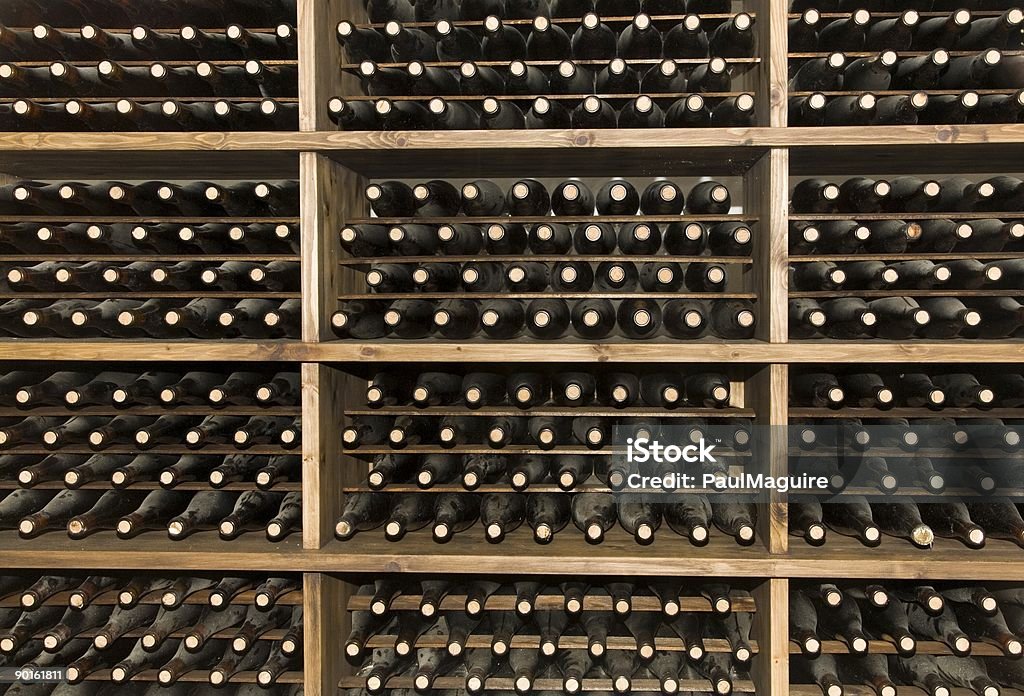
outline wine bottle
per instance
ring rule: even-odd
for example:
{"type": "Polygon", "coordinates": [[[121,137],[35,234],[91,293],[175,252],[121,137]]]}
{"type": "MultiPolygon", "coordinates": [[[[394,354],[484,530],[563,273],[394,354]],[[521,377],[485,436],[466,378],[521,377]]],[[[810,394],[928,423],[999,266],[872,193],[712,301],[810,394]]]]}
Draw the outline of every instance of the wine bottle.
{"type": "MultiPolygon", "coordinates": [[[[532,494],[527,497],[526,520],[533,531],[536,543],[549,543],[559,531],[567,525],[570,517],[570,501],[566,495],[556,494],[532,494]]],[[[564,489],[567,479],[563,479],[568,473],[574,477],[574,482],[580,479],[579,475],[567,468],[562,469],[559,475],[560,484],[564,489]]],[[[563,466],[567,464],[571,465],[575,460],[564,461],[570,458],[563,458],[563,466]]]]}
{"type": "Polygon", "coordinates": [[[604,539],[604,534],[614,526],[617,518],[614,499],[609,494],[595,493],[581,493],[572,498],[572,518],[577,528],[584,533],[588,543],[599,543],[604,539]]]}

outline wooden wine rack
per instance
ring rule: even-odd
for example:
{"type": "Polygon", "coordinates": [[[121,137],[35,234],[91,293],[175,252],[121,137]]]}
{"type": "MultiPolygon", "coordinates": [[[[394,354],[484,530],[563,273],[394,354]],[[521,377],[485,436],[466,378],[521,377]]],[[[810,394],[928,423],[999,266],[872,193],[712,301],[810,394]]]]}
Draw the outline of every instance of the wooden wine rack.
{"type": "MultiPolygon", "coordinates": [[[[228,543],[202,534],[185,543],[151,535],[135,541],[98,537],[75,543],[62,534],[25,540],[0,532],[0,557],[5,570],[121,569],[304,573],[305,694],[329,696],[354,683],[339,653],[350,625],[347,612],[358,574],[406,573],[410,576],[480,574],[518,578],[536,574],[749,578],[757,608],[752,683],[737,684],[736,690],[774,696],[820,694],[818,687],[789,686],[789,578],[846,578],[1019,581],[1024,574],[1024,552],[1006,541],[972,552],[944,539],[929,551],[910,554],[896,543],[873,549],[839,539],[817,549],[788,536],[786,495],[765,496],[754,546],[712,543],[702,548],[657,544],[643,548],[619,530],[595,547],[568,533],[541,547],[525,536],[490,545],[477,533],[441,546],[428,538],[395,545],[372,533],[341,543],[333,535],[346,492],[366,481],[342,450],[339,435],[348,413],[360,407],[365,375],[375,364],[442,369],[449,363],[568,366],[578,362],[590,367],[636,364],[730,365],[746,375],[742,405],[763,425],[782,426],[804,412],[789,408],[788,370],[803,364],[1024,364],[1024,341],[788,340],[788,201],[791,179],[815,175],[983,173],[1019,172],[1024,146],[1024,124],[870,127],[787,127],[787,1],[754,0],[743,7],[757,17],[758,53],[744,77],[755,98],[757,127],[625,130],[338,132],[327,116],[327,101],[342,90],[342,51],[335,37],[336,24],[363,11],[355,0],[298,0],[299,132],[109,133],[0,133],[0,184],[22,179],[184,179],[198,175],[211,180],[256,177],[300,178],[301,186],[302,340],[222,341],[0,340],[0,360],[47,365],[48,361],[132,362],[153,367],[165,361],[302,364],[303,533],[274,544],[250,534],[228,543]],[[368,180],[382,179],[650,176],[652,172],[681,176],[730,175],[743,179],[743,211],[756,219],[748,292],[757,297],[757,337],[748,341],[459,341],[337,340],[329,324],[339,298],[366,290],[339,248],[340,226],[369,214],[362,192],[368,180]]],[[[785,441],[775,440],[763,463],[764,472],[780,475],[789,471],[785,441]]],[[[938,646],[922,645],[923,653],[942,652],[938,646]]],[[[869,694],[867,689],[848,687],[847,694],[869,694]]],[[[924,692],[900,687],[899,696],[924,692]]],[[[826,641],[829,653],[842,649],[826,641]]]]}

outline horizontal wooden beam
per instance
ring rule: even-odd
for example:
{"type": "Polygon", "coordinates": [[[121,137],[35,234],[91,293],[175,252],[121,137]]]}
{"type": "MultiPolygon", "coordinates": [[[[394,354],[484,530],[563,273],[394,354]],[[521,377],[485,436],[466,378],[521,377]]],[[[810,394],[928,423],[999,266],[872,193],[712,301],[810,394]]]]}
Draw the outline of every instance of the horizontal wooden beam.
{"type": "MultiPolygon", "coordinates": [[[[494,150],[532,149],[649,149],[652,131],[648,129],[554,130],[511,131],[375,131],[136,133],[0,133],[0,152],[93,151],[267,151],[418,150],[444,150],[477,149],[494,150]]],[[[884,143],[886,147],[902,145],[974,145],[1020,143],[1024,140],[1024,124],[973,124],[969,125],[919,125],[872,127],[830,127],[657,129],[658,148],[759,147],[869,146],[884,143]]]]}
{"type": "Polygon", "coordinates": [[[558,342],[555,354],[551,344],[540,342],[460,342],[380,341],[368,342],[340,341],[325,343],[234,341],[71,341],[0,341],[0,360],[133,361],[244,361],[301,362],[495,362],[529,363],[555,360],[594,363],[702,363],[729,362],[759,364],[772,363],[868,363],[913,362],[938,363],[995,363],[1024,361],[1024,342],[957,341],[904,343],[880,341],[860,342],[808,341],[785,344],[770,344],[758,341],[723,343],[698,341],[610,343],[558,342]]]}

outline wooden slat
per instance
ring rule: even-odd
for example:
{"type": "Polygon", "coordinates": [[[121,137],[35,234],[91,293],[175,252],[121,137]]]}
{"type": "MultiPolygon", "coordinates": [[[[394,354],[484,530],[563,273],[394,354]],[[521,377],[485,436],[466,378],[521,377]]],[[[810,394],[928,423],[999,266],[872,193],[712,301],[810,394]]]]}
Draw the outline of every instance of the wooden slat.
{"type": "MultiPolygon", "coordinates": [[[[680,611],[705,613],[712,611],[711,602],[703,596],[679,596],[680,611]]],[[[484,611],[515,611],[516,597],[512,595],[490,595],[484,603],[484,611]]],[[[660,612],[662,608],[659,598],[649,595],[636,595],[631,598],[631,612],[660,612]]],[[[583,611],[610,611],[614,609],[612,596],[608,595],[583,595],[583,611]]],[[[389,606],[390,611],[419,611],[422,596],[414,594],[402,594],[394,599],[389,606]]],[[[552,594],[539,594],[533,602],[534,609],[539,611],[564,609],[565,596],[552,594]]],[[[442,611],[459,611],[465,608],[466,595],[452,594],[442,598],[438,608],[442,611]]],[[[754,597],[737,595],[731,598],[733,612],[757,612],[757,603],[754,597]]],[[[373,597],[366,595],[353,595],[348,600],[347,607],[348,611],[365,611],[370,609],[373,597]]]]}
{"type": "MultiPolygon", "coordinates": [[[[372,224],[387,225],[410,224],[439,225],[454,222],[469,224],[506,223],[514,222],[523,224],[550,223],[575,224],[593,222],[623,223],[630,222],[666,223],[710,222],[755,222],[759,220],[757,206],[744,206],[744,212],[721,214],[698,214],[686,213],[678,215],[553,215],[520,216],[516,215],[480,216],[459,215],[454,217],[365,217],[365,212],[355,212],[355,217],[345,219],[345,224],[372,224]]],[[[443,255],[445,259],[470,260],[517,260],[521,258],[537,259],[547,257],[530,255],[516,256],[502,256],[496,255],[473,257],[464,257],[443,255]]],[[[640,258],[627,255],[602,256],[579,254],[580,260],[616,260],[640,258]]],[[[654,259],[689,259],[704,261],[712,261],[718,258],[733,259],[743,257],[679,257],[658,256],[654,259]]],[[[565,260],[566,255],[557,255],[549,257],[554,260],[565,260]]],[[[396,257],[385,257],[389,260],[396,257]]]]}
{"type": "MultiPolygon", "coordinates": [[[[758,492],[753,489],[718,489],[695,487],[682,490],[667,490],[659,488],[630,489],[631,492],[662,496],[705,495],[753,495],[758,492]]],[[[429,494],[463,492],[469,490],[458,484],[442,484],[433,486],[427,489],[421,489],[415,484],[390,484],[383,488],[382,492],[429,494]]],[[[554,484],[533,484],[524,492],[539,493],[569,494],[590,492],[595,493],[620,493],[602,485],[586,485],[578,486],[567,492],[554,484]]],[[[508,483],[498,484],[484,484],[471,491],[479,494],[490,493],[516,493],[508,483]]],[[[341,490],[346,493],[365,491],[367,487],[363,484],[359,486],[346,486],[341,490]]],[[[1024,496],[1024,491],[1020,495],[1024,496]]]]}
{"type": "MultiPolygon", "coordinates": [[[[917,641],[916,646],[916,655],[954,655],[946,644],[936,641],[917,641]]],[[[971,657],[990,656],[1003,657],[1004,653],[999,647],[981,642],[973,642],[970,649],[971,657]]],[[[895,655],[899,653],[895,645],[887,641],[879,640],[868,640],[868,652],[874,654],[895,655]]],[[[821,640],[821,652],[827,654],[838,654],[843,655],[850,654],[850,650],[845,643],[835,640],[821,640]]],[[[789,653],[798,655],[802,653],[798,643],[790,641],[789,646],[789,653]]]]}
{"type": "MultiPolygon", "coordinates": [[[[712,692],[712,683],[705,679],[681,679],[679,685],[680,691],[712,692]]],[[[485,691],[514,691],[513,677],[489,677],[485,683],[485,691]]],[[[584,691],[593,691],[612,692],[612,682],[611,678],[584,678],[582,682],[584,691]]],[[[632,679],[632,692],[660,692],[660,683],[655,679],[632,679]]],[[[466,680],[462,677],[438,677],[433,684],[433,689],[458,689],[464,686],[466,680]]],[[[562,683],[560,679],[540,678],[534,681],[533,689],[537,691],[558,691],[562,689],[562,683]]],[[[412,689],[413,677],[391,677],[387,682],[388,689],[412,689]]],[[[732,692],[737,693],[754,693],[754,684],[748,680],[739,680],[733,683],[732,692]]],[[[364,685],[360,677],[348,677],[339,681],[342,688],[358,688],[364,685]]]]}
{"type": "Polygon", "coordinates": [[[968,408],[945,408],[935,409],[911,407],[896,407],[888,410],[869,408],[845,407],[837,409],[825,409],[795,406],[789,408],[789,416],[795,418],[883,418],[887,419],[898,418],[934,418],[938,417],[959,419],[986,418],[998,419],[1007,418],[1024,418],[1024,408],[994,408],[990,409],[968,408]]]}
{"type": "MultiPolygon", "coordinates": [[[[285,593],[276,599],[275,604],[285,606],[295,606],[303,604],[303,593],[296,590],[285,593]]],[[[205,605],[209,603],[210,590],[201,590],[187,596],[181,604],[188,605],[205,605]]],[[[254,605],[256,590],[245,590],[232,597],[229,604],[238,605],[254,605]]],[[[71,595],[70,590],[53,595],[42,602],[41,606],[67,606],[71,595]]],[[[113,606],[118,604],[118,591],[111,591],[100,594],[91,603],[95,605],[106,606],[113,606]]],[[[162,605],[162,591],[145,594],[137,603],[144,605],[162,605]]],[[[20,595],[16,593],[0,599],[0,608],[20,608],[20,595]]]]}
{"type": "MultiPolygon", "coordinates": [[[[656,636],[655,641],[655,649],[672,652],[685,652],[689,647],[678,637],[656,636]]],[[[609,636],[604,646],[609,650],[628,651],[637,651],[636,638],[624,636],[609,636]]],[[[540,647],[541,639],[540,635],[517,634],[511,638],[510,647],[514,649],[536,649],[540,647]]],[[[588,638],[584,636],[560,636],[557,645],[560,650],[588,649],[588,638]]],[[[723,638],[703,638],[703,648],[710,653],[731,653],[731,648],[729,641],[723,638]]],[[[447,646],[446,636],[421,636],[415,642],[415,648],[443,648],[447,646]]],[[[365,647],[372,648],[394,647],[397,641],[398,635],[375,635],[368,640],[365,647]]],[[[471,649],[476,648],[490,648],[493,636],[485,634],[472,634],[466,641],[464,647],[471,649]]],[[[755,641],[751,641],[752,653],[757,654],[758,647],[755,641]]]]}
{"type": "MultiPolygon", "coordinates": [[[[158,455],[170,454],[175,455],[203,454],[216,455],[246,454],[263,455],[288,454],[289,450],[284,450],[281,446],[263,445],[256,445],[244,450],[240,450],[234,446],[218,445],[206,446],[202,451],[194,450],[182,445],[160,445],[149,448],[142,448],[134,445],[124,444],[115,444],[100,450],[105,454],[139,454],[143,453],[158,455]]],[[[30,445],[1,449],[4,454],[49,454],[56,452],[67,454],[96,454],[97,450],[85,444],[76,444],[57,448],[48,448],[42,445],[30,445]]]]}
{"type": "MultiPolygon", "coordinates": [[[[822,696],[823,693],[821,687],[815,684],[794,684],[788,686],[788,693],[794,696],[822,696]]],[[[870,687],[850,684],[843,684],[844,696],[876,696],[876,690],[870,687]]],[[[896,688],[896,696],[928,696],[929,692],[918,687],[901,685],[896,688]]],[[[971,689],[958,687],[950,687],[950,696],[976,696],[976,692],[971,689]]],[[[1001,688],[1001,696],[1024,696],[1024,691],[1017,689],[1001,688]]]]}
{"type": "MultiPolygon", "coordinates": [[[[183,491],[199,491],[216,490],[228,492],[240,492],[257,489],[255,482],[232,482],[217,488],[206,482],[187,482],[173,486],[170,490],[183,491]]],[[[28,488],[36,490],[62,490],[70,487],[65,485],[63,481],[47,481],[28,486],[23,486],[14,481],[1,481],[0,486],[0,491],[28,488]]],[[[115,489],[131,491],[148,491],[166,488],[156,481],[141,481],[115,489]]],[[[272,492],[297,492],[302,490],[301,482],[285,482],[276,484],[269,488],[263,489],[272,492]]],[[[97,481],[75,487],[79,490],[111,490],[115,488],[109,481],[97,481]]]]}
{"type": "MultiPolygon", "coordinates": [[[[288,628],[275,628],[264,632],[257,636],[256,640],[271,641],[279,641],[288,633],[288,628]]],[[[230,639],[238,635],[237,627],[220,631],[210,636],[211,639],[230,639]]],[[[73,639],[84,639],[91,640],[102,631],[99,628],[85,630],[75,634],[73,639]]],[[[120,638],[129,639],[138,639],[146,635],[147,629],[137,628],[124,633],[120,638]]],[[[186,637],[192,629],[180,629],[170,633],[167,637],[173,639],[181,639],[186,637]]],[[[45,638],[47,631],[36,634],[35,639],[40,640],[45,638]]]]}
{"type": "Polygon", "coordinates": [[[12,406],[0,406],[0,418],[36,416],[89,416],[96,415],[117,416],[121,415],[148,416],[174,415],[179,416],[208,416],[212,415],[223,416],[294,416],[301,415],[301,407],[281,406],[258,407],[254,406],[229,406],[221,408],[186,405],[180,406],[169,405],[165,406],[132,406],[119,408],[112,406],[62,407],[47,406],[32,408],[20,408],[12,406]]]}
{"type": "MultiPolygon", "coordinates": [[[[229,684],[256,684],[258,671],[246,671],[234,674],[228,680],[229,684]]],[[[209,683],[209,671],[195,670],[180,676],[179,681],[189,683],[209,683]]],[[[303,684],[303,673],[299,671],[285,672],[278,677],[275,684],[303,684]]],[[[159,670],[153,669],[141,672],[130,679],[131,682],[157,682],[159,670]]],[[[107,682],[111,681],[110,670],[102,669],[87,675],[84,681],[100,681],[107,682]]]]}
{"type": "MultiPolygon", "coordinates": [[[[609,447],[597,450],[579,446],[561,446],[550,449],[544,449],[529,445],[511,445],[498,449],[487,446],[461,445],[447,450],[439,445],[415,445],[402,448],[393,448],[385,446],[363,447],[345,450],[351,456],[386,454],[398,452],[409,454],[419,454],[444,453],[457,455],[466,454],[544,455],[551,456],[574,455],[599,456],[623,456],[627,450],[623,447],[609,447]]],[[[729,456],[738,457],[751,457],[751,452],[728,452],[729,456]]],[[[724,448],[716,448],[716,452],[725,451],[724,448]]]]}
{"type": "MultiPolygon", "coordinates": [[[[618,409],[597,406],[585,407],[574,407],[542,406],[526,410],[512,407],[483,407],[476,409],[436,406],[422,408],[397,406],[374,409],[361,408],[357,409],[345,409],[345,413],[350,416],[361,415],[377,415],[396,416],[403,415],[436,416],[496,417],[500,416],[603,417],[625,418],[646,417],[665,419],[690,418],[751,418],[754,414],[754,410],[749,408],[714,408],[686,407],[668,410],[639,407],[630,407],[618,409]]],[[[1024,415],[1023,409],[1017,414],[1024,415]]]]}
{"type": "MultiPolygon", "coordinates": [[[[382,263],[399,264],[464,263],[473,262],[486,262],[509,263],[528,261],[547,263],[554,263],[566,261],[568,256],[538,255],[524,254],[522,255],[490,255],[468,256],[441,255],[431,256],[401,256],[350,258],[339,259],[338,264],[344,266],[361,266],[368,270],[370,265],[382,263]]],[[[600,255],[579,255],[571,257],[571,260],[588,263],[598,263],[609,261],[636,263],[657,262],[691,263],[711,263],[741,265],[750,265],[754,262],[748,257],[726,256],[674,256],[665,254],[646,256],[600,255]]]]}

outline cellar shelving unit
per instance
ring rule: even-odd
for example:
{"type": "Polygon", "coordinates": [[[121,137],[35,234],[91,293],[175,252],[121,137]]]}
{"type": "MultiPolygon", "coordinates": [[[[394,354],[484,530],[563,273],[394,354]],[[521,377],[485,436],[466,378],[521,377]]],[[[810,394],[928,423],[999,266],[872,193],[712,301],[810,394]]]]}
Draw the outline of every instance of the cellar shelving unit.
{"type": "MultiPolygon", "coordinates": [[[[0,183],[23,177],[126,177],[159,171],[164,178],[201,169],[209,177],[296,171],[301,183],[303,341],[112,341],[0,340],[0,360],[302,362],[303,401],[303,534],[275,544],[249,537],[222,543],[214,533],[200,533],[186,541],[125,541],[101,534],[79,543],[46,535],[30,542],[0,533],[0,564],[6,569],[94,568],[304,572],[305,642],[305,693],[309,696],[335,695],[343,673],[335,653],[346,636],[347,573],[464,574],[543,574],[721,576],[762,579],[755,593],[759,617],[754,681],[760,695],[818,696],[818,687],[789,686],[788,579],[822,577],[915,579],[1018,580],[1024,576],[1023,550],[1004,542],[969,554],[945,539],[925,553],[887,544],[877,549],[833,542],[820,549],[789,543],[786,496],[773,495],[761,517],[756,546],[712,545],[686,553],[639,546],[623,534],[593,548],[567,537],[542,548],[525,537],[494,546],[477,539],[442,545],[408,538],[399,548],[380,539],[336,542],[332,532],[351,473],[340,467],[341,394],[351,394],[352,380],[341,377],[346,365],[397,362],[528,363],[556,359],[568,363],[736,363],[760,370],[751,395],[762,424],[788,423],[788,366],[804,363],[1024,363],[1024,341],[787,341],[788,185],[790,173],[854,171],[862,165],[874,171],[915,170],[915,161],[927,159],[929,171],[955,171],[958,164],[983,158],[992,172],[1012,168],[1024,151],[1024,124],[787,128],[787,1],[754,1],[761,54],[757,87],[758,127],[709,129],[410,132],[337,132],[325,115],[341,56],[333,27],[357,4],[352,0],[299,0],[300,132],[223,133],[0,133],[0,183]],[[454,176],[548,169],[592,173],[608,170],[608,162],[639,170],[652,163],[697,170],[704,166],[747,172],[747,201],[758,213],[754,267],[760,310],[757,339],[747,341],[601,343],[561,341],[555,346],[542,342],[337,341],[327,325],[343,283],[337,271],[339,221],[362,212],[361,181],[401,169],[405,174],[454,176]]],[[[786,448],[775,442],[764,465],[772,474],[787,472],[786,448]]],[[[924,694],[915,688],[899,688],[898,696],[924,694]]],[[[871,692],[850,686],[852,696],[871,692]]]]}

